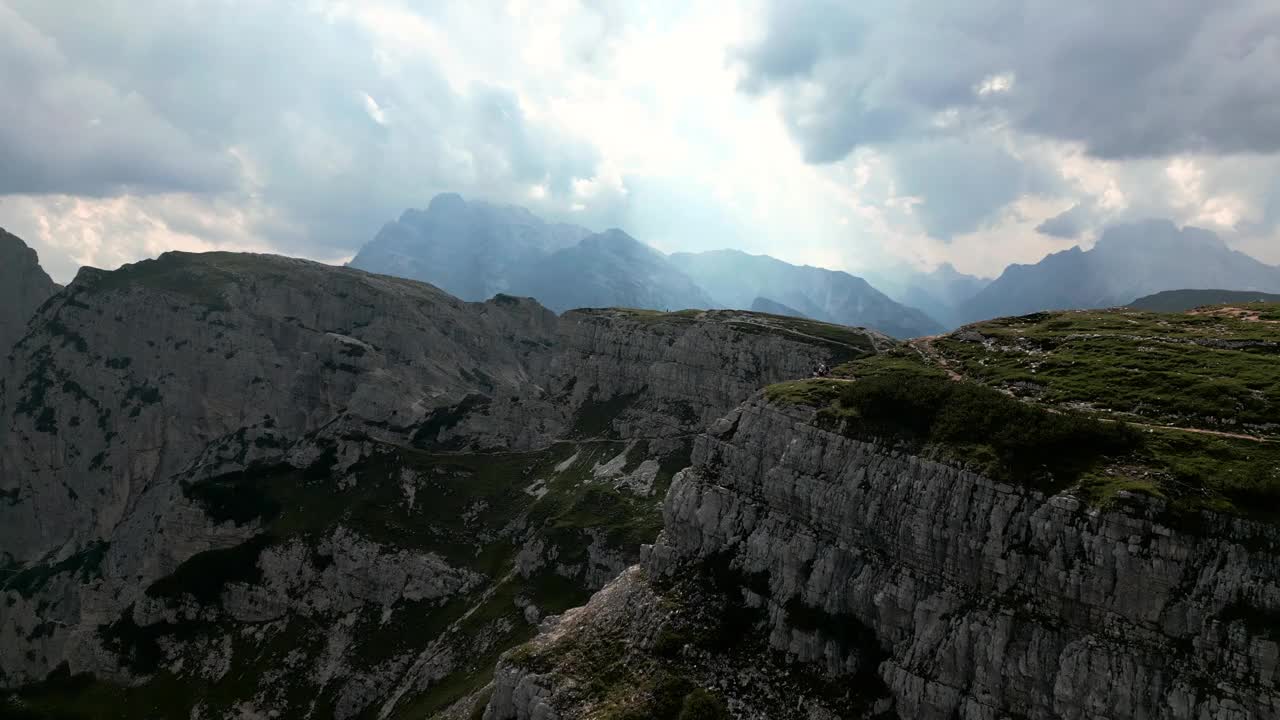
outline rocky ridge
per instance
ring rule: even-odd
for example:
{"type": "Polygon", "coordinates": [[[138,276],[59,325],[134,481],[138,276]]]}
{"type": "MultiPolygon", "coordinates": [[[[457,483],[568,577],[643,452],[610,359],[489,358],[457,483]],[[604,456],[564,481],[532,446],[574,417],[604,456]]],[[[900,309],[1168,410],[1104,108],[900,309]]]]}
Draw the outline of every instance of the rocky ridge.
{"type": "Polygon", "coordinates": [[[5,354],[24,333],[27,320],[41,304],[60,289],[40,266],[36,252],[27,246],[22,240],[0,228],[0,354],[5,354]]]}
{"type": "Polygon", "coordinates": [[[1260,718],[1280,715],[1280,639],[1274,631],[1280,612],[1280,535],[1272,525],[1205,512],[1192,524],[1170,522],[1155,500],[1100,510],[1067,493],[1048,495],[909,454],[891,444],[853,439],[818,421],[813,410],[755,398],[728,414],[695,442],[692,467],[676,476],[664,504],[664,531],[639,565],[502,662],[485,719],[609,717],[620,696],[633,706],[653,705],[670,689],[660,672],[684,676],[721,698],[727,718],[901,717],[906,718],[1260,718]],[[592,644],[615,643],[624,679],[599,676],[592,644]],[[827,679],[827,686],[797,684],[794,672],[827,679]],[[744,664],[758,669],[752,683],[735,675],[744,664]],[[699,605],[719,608],[710,618],[697,616],[699,605]],[[725,624],[734,636],[749,640],[725,642],[725,624]]]}
{"type": "Polygon", "coordinates": [[[0,545],[4,550],[0,683],[22,690],[21,707],[56,712],[85,693],[108,693],[125,717],[156,706],[182,716],[280,712],[328,716],[420,716],[441,710],[483,685],[499,652],[531,636],[541,615],[575,606],[633,562],[659,529],[658,504],[702,424],[724,413],[762,384],[807,374],[814,365],[876,352],[890,341],[874,333],[737,312],[664,313],[608,310],[569,312],[559,318],[530,300],[500,295],[485,303],[466,303],[420,283],[272,256],[173,253],[110,273],[89,269],[40,309],[6,363],[0,407],[0,545]]]}

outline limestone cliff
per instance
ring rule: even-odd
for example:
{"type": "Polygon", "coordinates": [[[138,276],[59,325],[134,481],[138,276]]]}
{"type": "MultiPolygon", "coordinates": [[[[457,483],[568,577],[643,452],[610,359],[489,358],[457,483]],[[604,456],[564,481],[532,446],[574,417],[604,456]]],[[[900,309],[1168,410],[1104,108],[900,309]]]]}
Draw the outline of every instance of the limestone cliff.
{"type": "Polygon", "coordinates": [[[855,439],[816,419],[812,410],[767,403],[759,397],[732,411],[696,440],[692,467],[676,476],[664,505],[664,531],[642,563],[503,661],[486,719],[606,717],[619,700],[636,707],[662,702],[674,675],[717,694],[733,718],[831,717],[970,718],[1267,718],[1280,716],[1280,534],[1272,525],[1208,513],[1174,521],[1154,499],[1105,510],[1091,509],[1071,494],[1046,495],[910,454],[893,445],[855,439]],[[797,673],[823,682],[797,683],[797,673]]]}
{"type": "Polygon", "coordinates": [[[15,342],[24,334],[27,321],[41,304],[57,291],[58,287],[40,266],[36,252],[27,246],[20,238],[0,229],[0,355],[6,354],[15,342]]]}
{"type": "Polygon", "coordinates": [[[469,304],[421,283],[271,256],[173,253],[112,272],[89,269],[42,307],[4,365],[0,411],[0,536],[3,606],[0,622],[0,685],[27,686],[18,702],[58,710],[83,692],[113,692],[125,716],[162,706],[170,715],[216,717],[242,712],[345,717],[423,715],[463,699],[488,681],[498,653],[532,636],[541,617],[576,606],[629,565],[660,527],[659,503],[676,471],[687,465],[693,434],[765,383],[808,374],[815,364],[875,353],[889,341],[874,333],[743,313],[663,313],[599,310],[555,315],[530,300],[505,296],[469,304]]]}

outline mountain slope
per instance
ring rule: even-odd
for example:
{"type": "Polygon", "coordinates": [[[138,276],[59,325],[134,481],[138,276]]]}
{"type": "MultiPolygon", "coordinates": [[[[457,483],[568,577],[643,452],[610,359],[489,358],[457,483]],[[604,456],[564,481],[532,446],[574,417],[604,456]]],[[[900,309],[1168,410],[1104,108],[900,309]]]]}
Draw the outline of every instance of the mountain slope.
{"type": "Polygon", "coordinates": [[[960,308],[991,282],[990,280],[958,272],[950,263],[944,263],[928,273],[901,266],[867,274],[866,278],[871,284],[902,304],[917,308],[951,328],[962,324],[959,314],[960,308]]]}
{"type": "MultiPolygon", "coordinates": [[[[535,640],[503,656],[483,715],[487,720],[669,717],[694,705],[703,717],[792,719],[1177,718],[1275,717],[1280,710],[1277,619],[1280,615],[1280,534],[1275,509],[1280,490],[1280,427],[1254,426],[1254,438],[1224,434],[1215,422],[1236,400],[1205,395],[1206,413],[1181,415],[1185,427],[1130,426],[1112,420],[1167,419],[1190,375],[1258,386],[1275,402],[1280,370],[1271,359],[1280,340],[1278,326],[1227,315],[1181,316],[1117,311],[1048,313],[987,323],[845,365],[835,378],[784,382],[740,405],[697,438],[690,467],[674,478],[664,506],[664,530],[640,561],[586,604],[549,623],[535,640]],[[1085,400],[1100,418],[1074,412],[1085,400]],[[1090,386],[1087,374],[1110,374],[1090,386]],[[1151,408],[1143,394],[1165,403],[1151,408]]],[[[1253,308],[1268,318],[1280,317],[1275,305],[1253,308]]]]}
{"type": "Polygon", "coordinates": [[[104,706],[125,717],[429,716],[486,684],[498,653],[532,636],[542,616],[572,608],[634,561],[659,528],[659,499],[690,453],[689,435],[766,383],[878,351],[890,343],[882,336],[817,323],[735,312],[580,311],[557,316],[532,301],[501,295],[486,303],[466,303],[422,283],[274,256],[172,253],[111,272],[88,269],[38,312],[3,375],[0,421],[0,687],[16,687],[16,710],[59,717],[96,717],[104,706]]]}
{"type": "Polygon", "coordinates": [[[757,297],[752,303],[750,309],[753,311],[802,318],[806,317],[803,313],[788,306],[764,297],[757,297]]]}
{"type": "Polygon", "coordinates": [[[7,354],[12,345],[24,334],[27,322],[38,307],[57,291],[58,287],[40,266],[36,252],[30,248],[19,238],[0,228],[0,357],[7,354]]]}
{"type": "Polygon", "coordinates": [[[464,300],[483,301],[500,292],[522,293],[511,286],[512,276],[554,251],[571,246],[591,233],[586,229],[570,225],[546,223],[523,208],[464,200],[456,194],[446,193],[434,197],[426,210],[406,210],[399,219],[384,226],[373,240],[364,246],[351,262],[350,267],[431,283],[464,300]]]}
{"type": "Polygon", "coordinates": [[[808,317],[851,326],[871,327],[896,337],[910,337],[941,332],[941,326],[919,310],[898,304],[863,280],[847,273],[808,266],[797,266],[766,256],[751,255],[732,249],[699,253],[676,253],[670,256],[672,262],[696,282],[717,302],[729,307],[750,307],[756,297],[766,297],[791,307],[808,317]]]}
{"type": "Polygon", "coordinates": [[[661,253],[618,230],[614,229],[584,238],[577,245],[560,250],[537,262],[531,262],[525,270],[513,279],[513,291],[533,297],[557,312],[586,307],[622,307],[665,310],[714,307],[714,303],[694,282],[678,269],[661,253]]]}
{"type": "Polygon", "coordinates": [[[1105,231],[1092,250],[1084,251],[1078,247],[1050,255],[1035,265],[1011,265],[1003,274],[961,307],[961,316],[966,322],[1044,310],[1122,306],[1135,298],[1165,290],[1226,287],[1280,293],[1280,268],[1268,266],[1240,252],[1229,249],[1214,233],[1191,227],[1179,229],[1168,221],[1153,221],[1115,226],[1105,231]]]}
{"type": "Polygon", "coordinates": [[[1130,308],[1155,312],[1181,312],[1203,306],[1232,303],[1280,302],[1280,295],[1253,291],[1209,289],[1205,290],[1169,290],[1139,298],[1128,304],[1130,308]]]}

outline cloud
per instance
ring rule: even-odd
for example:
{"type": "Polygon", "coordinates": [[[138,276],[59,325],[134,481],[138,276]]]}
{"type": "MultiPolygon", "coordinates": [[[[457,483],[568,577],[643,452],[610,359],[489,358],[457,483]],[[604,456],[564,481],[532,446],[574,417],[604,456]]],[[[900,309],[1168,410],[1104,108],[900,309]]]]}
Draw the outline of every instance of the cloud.
{"type": "Polygon", "coordinates": [[[554,198],[569,198],[574,180],[594,178],[599,155],[587,144],[527,115],[513,89],[490,83],[481,73],[468,77],[465,63],[449,64],[449,36],[431,16],[415,14],[396,2],[239,3],[225,0],[142,3],[102,0],[91,14],[36,0],[1,0],[4,63],[23,70],[17,96],[41,109],[0,126],[0,194],[113,197],[153,193],[189,193],[203,198],[207,209],[235,207],[250,217],[284,219],[270,227],[244,227],[255,238],[268,232],[275,249],[324,257],[344,253],[368,240],[383,222],[447,189],[497,199],[522,199],[529,185],[545,185],[554,198]]]}
{"type": "Polygon", "coordinates": [[[1035,227],[1035,231],[1051,237],[1066,239],[1075,239],[1081,236],[1090,223],[1092,207],[1087,203],[1077,203],[1061,213],[1045,220],[1035,227]]]}
{"type": "Polygon", "coordinates": [[[1262,254],[1280,252],[1280,166],[1272,143],[1274,84],[1275,11],[1262,1],[1060,5],[990,0],[921,3],[755,0],[728,11],[719,0],[660,1],[400,0],[94,0],[92,12],[47,0],[0,0],[0,89],[13,108],[0,128],[0,223],[33,234],[44,251],[107,267],[174,247],[259,248],[331,261],[351,255],[389,219],[443,191],[526,206],[541,215],[598,229],[617,226],[668,251],[735,247],[802,262],[852,269],[906,263],[926,268],[943,262],[986,275],[1075,243],[1087,244],[1110,222],[1153,216],[1211,228],[1234,246],[1262,254]]]}
{"type": "Polygon", "coordinates": [[[835,161],[857,146],[937,134],[954,134],[974,124],[1005,123],[1022,132],[1050,139],[1082,143],[1094,156],[1109,158],[1145,157],[1190,152],[1227,153],[1280,151],[1280,35],[1280,6],[1261,0],[1227,0],[1210,4],[1194,0],[1140,0],[1119,4],[1097,0],[1074,3],[947,2],[822,4],[803,14],[788,15],[792,2],[772,0],[770,17],[790,19],[766,24],[762,35],[739,54],[745,68],[744,86],[757,93],[770,88],[783,95],[790,125],[813,162],[835,161]],[[933,122],[937,114],[954,112],[961,121],[945,128],[933,122]],[[855,32],[831,35],[829,28],[856,28],[855,32]]]}
{"type": "Polygon", "coordinates": [[[77,68],[52,40],[0,2],[0,76],[8,111],[0,127],[0,194],[72,193],[102,197],[122,192],[215,191],[232,186],[236,176],[235,160],[219,148],[202,146],[163,116],[145,97],[119,89],[77,68]]]}
{"type": "Polygon", "coordinates": [[[925,231],[932,237],[944,240],[979,228],[1002,208],[1025,194],[1050,191],[1057,183],[1050,170],[1039,166],[1037,158],[1018,158],[996,141],[981,138],[961,140],[935,140],[905,145],[894,152],[893,159],[899,191],[920,198],[914,209],[925,231]]]}

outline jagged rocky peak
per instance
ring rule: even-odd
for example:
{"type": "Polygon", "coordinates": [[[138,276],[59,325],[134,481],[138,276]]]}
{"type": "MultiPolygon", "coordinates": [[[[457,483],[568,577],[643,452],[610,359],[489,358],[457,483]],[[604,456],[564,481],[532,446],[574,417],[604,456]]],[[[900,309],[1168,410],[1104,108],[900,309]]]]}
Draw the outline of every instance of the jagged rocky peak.
{"type": "Polygon", "coordinates": [[[12,346],[23,334],[28,320],[38,307],[57,291],[59,287],[47,274],[40,265],[36,251],[27,246],[20,238],[0,228],[0,357],[6,354],[12,346]]]}
{"type": "Polygon", "coordinates": [[[529,294],[519,287],[515,276],[550,253],[573,245],[591,233],[587,229],[567,224],[545,222],[523,207],[468,200],[455,193],[442,193],[432,198],[426,210],[407,209],[399,219],[384,226],[373,240],[363,247],[350,264],[360,269],[419,280],[433,284],[465,300],[480,301],[499,293],[529,294]]]}
{"type": "Polygon", "coordinates": [[[1112,307],[1127,305],[1134,299],[1167,290],[1220,288],[1280,293],[1280,267],[1270,266],[1231,248],[1212,231],[1189,226],[1180,228],[1165,219],[1113,225],[1104,231],[1092,249],[1084,250],[1078,246],[1047,256],[1036,264],[1009,266],[1002,275],[963,304],[960,314],[966,322],[1057,309],[1112,307]]]}

